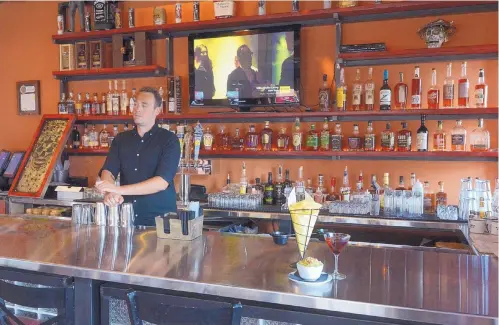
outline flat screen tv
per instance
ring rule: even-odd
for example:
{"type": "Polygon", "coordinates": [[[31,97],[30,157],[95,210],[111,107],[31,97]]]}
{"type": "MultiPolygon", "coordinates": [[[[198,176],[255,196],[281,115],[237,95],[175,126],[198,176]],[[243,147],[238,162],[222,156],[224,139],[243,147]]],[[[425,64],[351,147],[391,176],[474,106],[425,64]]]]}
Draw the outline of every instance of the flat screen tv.
{"type": "Polygon", "coordinates": [[[230,107],[245,110],[258,106],[298,105],[300,101],[299,97],[300,73],[299,47],[300,43],[300,27],[292,25],[287,27],[257,29],[232,32],[225,32],[194,34],[190,35],[188,40],[189,56],[189,79],[190,107],[230,107]]]}

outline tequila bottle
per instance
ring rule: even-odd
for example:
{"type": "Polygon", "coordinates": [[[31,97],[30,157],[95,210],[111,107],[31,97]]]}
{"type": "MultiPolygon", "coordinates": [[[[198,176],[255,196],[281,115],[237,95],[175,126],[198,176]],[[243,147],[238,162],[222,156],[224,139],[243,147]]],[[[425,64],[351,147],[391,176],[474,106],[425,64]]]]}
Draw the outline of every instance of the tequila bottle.
{"type": "Polygon", "coordinates": [[[390,123],[386,123],[386,128],[381,134],[381,150],[384,151],[394,151],[395,147],[395,142],[394,133],[391,129],[391,127],[390,123]]]}
{"type": "Polygon", "coordinates": [[[331,134],[331,145],[332,151],[342,151],[343,149],[343,137],[341,125],[340,123],[336,123],[335,125],[335,129],[334,133],[331,134]]]}
{"type": "Polygon", "coordinates": [[[287,169],[285,171],[284,189],[284,194],[286,197],[287,198],[291,192],[293,187],[293,183],[290,179],[290,171],[291,170],[287,169]]]}
{"type": "Polygon", "coordinates": [[[368,71],[368,78],[364,85],[364,92],[365,104],[366,110],[374,110],[375,92],[375,84],[373,79],[372,78],[373,73],[373,69],[371,66],[368,71]]]}
{"type": "Polygon", "coordinates": [[[250,125],[249,131],[246,135],[245,148],[245,150],[250,151],[254,151],[258,150],[259,144],[259,137],[257,133],[256,132],[255,127],[254,125],[250,125]]]}
{"type": "Polygon", "coordinates": [[[286,133],[286,128],[284,127],[282,127],[277,137],[277,150],[280,151],[288,151],[289,149],[289,137],[286,133]]]}
{"type": "Polygon", "coordinates": [[[315,129],[315,124],[311,124],[310,129],[307,134],[307,141],[306,139],[307,149],[309,151],[316,151],[318,150],[319,142],[319,137],[318,133],[315,129]]]}
{"type": "Polygon", "coordinates": [[[364,139],[364,150],[367,151],[375,151],[376,147],[376,137],[374,133],[372,121],[368,121],[368,124],[366,132],[364,139]]]}
{"type": "Polygon", "coordinates": [[[329,151],[330,149],[330,134],[328,120],[327,118],[324,118],[323,128],[320,134],[320,150],[323,151],[329,151]]]}
{"type": "Polygon", "coordinates": [[[470,137],[470,150],[474,152],[478,152],[489,151],[490,147],[490,133],[484,127],[484,121],[481,117],[478,121],[478,127],[471,132],[470,137]]]}
{"type": "Polygon", "coordinates": [[[323,84],[322,88],[319,89],[319,95],[318,93],[319,101],[319,107],[320,111],[330,111],[331,105],[331,97],[332,99],[331,89],[328,84],[327,79],[327,74],[323,74],[323,84]]]}
{"type": "Polygon", "coordinates": [[[312,198],[313,198],[314,190],[312,185],[312,181],[309,177],[307,180],[307,185],[305,189],[305,192],[312,198]]]}
{"type": "Polygon", "coordinates": [[[431,190],[429,181],[425,181],[424,184],[424,199],[423,203],[424,213],[427,214],[433,214],[435,211],[435,201],[436,201],[435,197],[435,193],[431,190]]]}
{"type": "Polygon", "coordinates": [[[436,151],[445,151],[447,147],[447,137],[445,132],[443,129],[443,121],[438,121],[438,125],[437,129],[433,135],[433,150],[436,151]]]}
{"type": "Polygon", "coordinates": [[[245,194],[247,193],[247,189],[248,183],[246,175],[246,166],[244,160],[242,166],[242,171],[239,184],[240,191],[239,189],[240,194],[245,194]]]}
{"type": "Polygon", "coordinates": [[[352,87],[352,107],[354,111],[358,111],[363,109],[363,85],[361,81],[360,69],[356,69],[356,78],[352,87]]]}
{"type": "Polygon", "coordinates": [[[261,146],[263,151],[271,151],[272,149],[272,145],[273,131],[270,127],[270,122],[266,120],[264,130],[263,128],[260,134],[261,136],[261,146]]]}
{"type": "Polygon", "coordinates": [[[466,136],[467,132],[466,130],[462,125],[462,120],[458,120],[456,121],[456,125],[451,131],[451,150],[454,151],[465,151],[466,149],[466,136]]]}
{"type": "Polygon", "coordinates": [[[293,149],[295,151],[301,151],[302,149],[303,138],[303,134],[300,128],[300,121],[298,117],[297,119],[296,117],[294,130],[292,135],[293,149]]]}
{"type": "Polygon", "coordinates": [[[109,133],[105,124],[104,124],[102,129],[99,135],[99,140],[100,148],[108,148],[110,147],[109,138],[109,133]]]}
{"type": "Polygon", "coordinates": [[[359,128],[358,124],[354,124],[352,136],[348,137],[348,142],[349,150],[352,151],[358,151],[362,150],[363,141],[361,136],[360,135],[359,128]]]}
{"type": "Polygon", "coordinates": [[[160,87],[158,91],[159,94],[161,98],[161,113],[166,113],[167,111],[166,97],[165,94],[163,87],[160,87]]]}
{"type": "Polygon", "coordinates": [[[212,150],[213,148],[213,143],[214,137],[209,127],[207,127],[207,128],[203,135],[203,146],[204,150],[212,150]]]}
{"type": "Polygon", "coordinates": [[[454,83],[454,79],[452,76],[452,63],[448,63],[447,66],[446,77],[444,81],[443,90],[443,105],[441,105],[445,108],[450,108],[454,107],[454,98],[455,94],[454,83]]]}

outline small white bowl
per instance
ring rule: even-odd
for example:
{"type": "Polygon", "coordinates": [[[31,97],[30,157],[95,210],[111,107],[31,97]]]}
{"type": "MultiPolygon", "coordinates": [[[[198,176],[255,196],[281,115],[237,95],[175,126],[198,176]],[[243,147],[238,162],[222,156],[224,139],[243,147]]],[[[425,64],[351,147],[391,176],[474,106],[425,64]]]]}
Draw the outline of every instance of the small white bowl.
{"type": "Polygon", "coordinates": [[[322,264],[319,266],[304,266],[299,263],[297,263],[297,267],[299,275],[301,278],[307,281],[315,281],[321,276],[323,268],[324,265],[322,264]]]}

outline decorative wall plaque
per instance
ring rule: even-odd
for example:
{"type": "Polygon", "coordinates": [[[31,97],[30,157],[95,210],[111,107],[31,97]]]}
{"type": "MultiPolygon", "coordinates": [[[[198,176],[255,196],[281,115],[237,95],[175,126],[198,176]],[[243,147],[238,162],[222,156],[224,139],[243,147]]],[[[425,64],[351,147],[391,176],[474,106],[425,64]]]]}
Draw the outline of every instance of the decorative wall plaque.
{"type": "Polygon", "coordinates": [[[18,115],[40,115],[40,80],[34,80],[32,81],[22,81],[16,83],[16,88],[18,103],[18,115]]]}
{"type": "Polygon", "coordinates": [[[83,69],[89,69],[89,47],[87,42],[76,42],[75,45],[76,65],[76,70],[83,69]]]}
{"type": "Polygon", "coordinates": [[[60,71],[73,70],[75,69],[75,62],[74,45],[72,44],[64,44],[60,45],[60,71]]]}
{"type": "Polygon", "coordinates": [[[33,139],[21,164],[18,172],[10,188],[9,193],[10,196],[17,196],[37,198],[41,198],[44,196],[51,178],[56,162],[58,161],[70,134],[75,117],[72,115],[44,115],[33,137],[33,139]]]}
{"type": "Polygon", "coordinates": [[[102,41],[91,41],[89,42],[90,52],[90,68],[93,69],[99,69],[104,67],[103,50],[103,46],[102,41]]]}

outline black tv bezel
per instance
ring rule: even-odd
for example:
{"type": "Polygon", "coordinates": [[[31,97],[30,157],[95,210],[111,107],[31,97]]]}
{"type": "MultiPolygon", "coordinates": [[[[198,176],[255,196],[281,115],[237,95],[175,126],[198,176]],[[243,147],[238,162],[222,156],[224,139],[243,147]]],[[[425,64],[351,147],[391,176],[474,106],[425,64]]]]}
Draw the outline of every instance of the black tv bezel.
{"type": "Polygon", "coordinates": [[[190,34],[188,37],[188,50],[189,82],[189,108],[215,108],[223,107],[240,108],[263,107],[279,107],[299,106],[301,102],[301,95],[300,90],[301,86],[300,77],[300,47],[301,25],[289,25],[291,26],[273,27],[269,27],[239,30],[200,33],[190,34]],[[262,104],[258,103],[259,99],[254,99],[255,103],[251,102],[237,105],[230,105],[228,99],[216,99],[204,100],[204,105],[192,105],[194,98],[194,40],[199,39],[212,38],[228,36],[237,36],[270,33],[287,32],[289,31],[294,32],[294,69],[295,83],[294,88],[298,93],[298,101],[294,103],[266,103],[262,104]]]}
{"type": "Polygon", "coordinates": [[[15,151],[17,152],[12,152],[9,160],[3,173],[3,176],[7,178],[14,178],[16,175],[23,160],[26,153],[25,151],[15,151]],[[13,159],[16,154],[20,154],[21,156],[20,160],[14,168],[14,171],[12,175],[6,173],[9,168],[12,162],[13,164],[13,159]]]}

